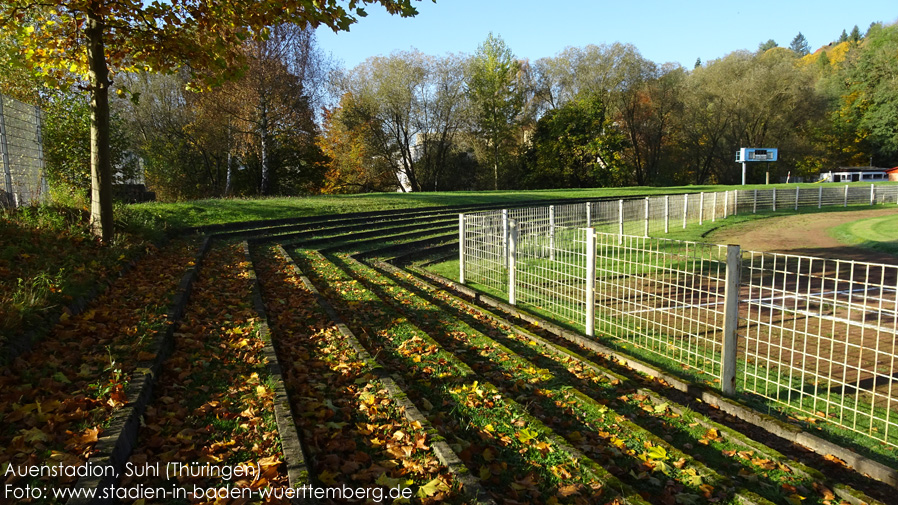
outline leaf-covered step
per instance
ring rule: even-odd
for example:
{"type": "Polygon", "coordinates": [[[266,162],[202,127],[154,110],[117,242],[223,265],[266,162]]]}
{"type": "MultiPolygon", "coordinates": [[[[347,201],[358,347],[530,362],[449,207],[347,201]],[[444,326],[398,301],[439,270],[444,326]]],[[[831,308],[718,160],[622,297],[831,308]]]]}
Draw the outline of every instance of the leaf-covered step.
{"type": "MultiPolygon", "coordinates": [[[[322,291],[328,296],[333,296],[338,309],[343,309],[350,326],[359,332],[376,327],[381,329],[370,336],[365,344],[377,348],[377,355],[391,369],[401,370],[407,389],[434,425],[452,444],[469,468],[480,475],[489,489],[499,497],[509,493],[531,496],[534,485],[539,490],[538,497],[558,497],[559,487],[582,483],[584,488],[607,491],[605,484],[592,476],[564,470],[569,464],[555,465],[557,474],[531,458],[522,458],[522,445],[530,434],[542,432],[522,421],[527,414],[506,401],[501,393],[482,398],[494,388],[477,383],[459,382],[460,378],[471,375],[445,358],[452,356],[433,344],[428,344],[429,337],[388,306],[332,264],[314,253],[300,252],[300,257],[308,263],[302,266],[318,285],[328,284],[322,291]],[[357,308],[359,302],[365,302],[365,310],[345,312],[345,308],[357,308]],[[523,480],[515,481],[510,474],[525,475],[523,480]],[[520,437],[508,435],[519,433],[521,427],[527,428],[520,437]],[[450,367],[445,371],[438,371],[437,366],[450,367]],[[494,436],[493,431],[503,432],[503,436],[494,436]]],[[[568,452],[553,449],[560,462],[571,461],[568,452]]]]}
{"type": "Polygon", "coordinates": [[[322,484],[356,486],[383,486],[398,485],[414,488],[427,496],[423,498],[457,501],[461,495],[453,477],[435,457],[430,447],[434,441],[426,427],[409,419],[401,402],[397,401],[387,382],[378,378],[370,360],[362,359],[357,350],[316,302],[314,293],[309,291],[287,257],[280,255],[276,247],[259,250],[257,266],[267,308],[271,315],[273,336],[283,362],[290,364],[285,371],[296,418],[310,451],[310,458],[314,467],[312,478],[322,484]]]}

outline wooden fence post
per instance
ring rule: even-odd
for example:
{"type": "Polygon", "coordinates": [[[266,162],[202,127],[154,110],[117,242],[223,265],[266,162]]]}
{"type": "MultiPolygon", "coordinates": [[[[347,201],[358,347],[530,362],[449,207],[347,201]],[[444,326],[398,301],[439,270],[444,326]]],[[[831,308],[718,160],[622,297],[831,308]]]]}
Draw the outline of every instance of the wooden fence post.
{"type": "Polygon", "coordinates": [[[741,250],[739,245],[727,245],[724,305],[723,348],[721,376],[721,385],[723,393],[729,395],[735,395],[738,340],[737,334],[738,320],[738,310],[741,267],[741,250]]]}

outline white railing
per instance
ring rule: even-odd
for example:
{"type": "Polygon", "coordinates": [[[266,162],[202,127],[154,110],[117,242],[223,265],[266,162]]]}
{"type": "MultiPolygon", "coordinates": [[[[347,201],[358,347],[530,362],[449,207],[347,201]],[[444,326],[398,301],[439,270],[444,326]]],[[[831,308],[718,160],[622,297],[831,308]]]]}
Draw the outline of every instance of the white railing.
{"type": "MultiPolygon", "coordinates": [[[[738,247],[646,237],[644,229],[658,230],[657,218],[670,229],[673,215],[680,214],[677,223],[720,218],[751,206],[755,211],[792,208],[797,204],[825,205],[827,194],[840,205],[856,204],[862,189],[866,204],[872,196],[869,187],[852,186],[838,195],[815,188],[817,199],[805,198],[802,192],[757,192],[729,192],[728,196],[661,197],[652,202],[633,200],[460,215],[460,272],[462,280],[506,297],[510,302],[533,310],[587,333],[642,349],[657,357],[659,364],[690,373],[728,394],[751,394],[797,409],[809,417],[836,424],[894,446],[898,445],[898,267],[742,250],[738,247]],[[629,234],[639,223],[643,229],[637,234],[629,234]]],[[[890,192],[872,190],[873,198],[885,198],[890,192]]]]}

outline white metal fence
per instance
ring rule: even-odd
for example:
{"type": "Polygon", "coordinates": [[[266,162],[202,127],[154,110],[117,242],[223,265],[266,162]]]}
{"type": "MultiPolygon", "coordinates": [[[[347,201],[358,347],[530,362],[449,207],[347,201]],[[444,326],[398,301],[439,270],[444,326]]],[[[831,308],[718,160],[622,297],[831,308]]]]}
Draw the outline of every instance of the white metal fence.
{"type": "Polygon", "coordinates": [[[654,354],[661,364],[697,375],[729,394],[748,393],[797,409],[816,421],[830,422],[898,447],[898,267],[800,256],[743,251],[739,247],[681,241],[644,236],[670,227],[674,215],[679,223],[722,218],[730,213],[791,208],[805,204],[818,206],[887,201],[898,193],[893,189],[851,186],[815,189],[816,198],[806,197],[804,191],[753,191],[671,197],[513,210],[460,215],[460,271],[461,279],[507,297],[510,302],[542,313],[593,335],[608,337],[654,354]]]}
{"type": "Polygon", "coordinates": [[[898,311],[898,266],[748,251],[743,254],[742,285],[739,334],[744,367],[741,384],[744,389],[774,401],[798,408],[821,422],[828,421],[884,441],[898,446],[898,311]]]}
{"type": "Polygon", "coordinates": [[[42,201],[48,194],[48,187],[44,174],[44,161],[43,157],[41,112],[38,107],[25,104],[19,101],[0,95],[0,167],[3,173],[0,185],[0,206],[13,206],[28,205],[42,201]]]}

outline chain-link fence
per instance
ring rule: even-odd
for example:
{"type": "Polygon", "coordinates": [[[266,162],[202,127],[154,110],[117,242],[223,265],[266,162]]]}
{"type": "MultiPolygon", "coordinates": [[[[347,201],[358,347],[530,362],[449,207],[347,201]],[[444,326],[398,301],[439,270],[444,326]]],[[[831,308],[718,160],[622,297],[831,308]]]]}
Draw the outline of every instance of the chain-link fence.
{"type": "Polygon", "coordinates": [[[647,236],[703,219],[721,219],[732,213],[814,206],[883,203],[895,203],[898,186],[848,186],[794,190],[739,191],[486,212],[460,216],[460,276],[463,281],[506,297],[508,301],[547,316],[586,333],[640,349],[656,357],[658,364],[695,375],[729,394],[743,393],[789,406],[817,422],[830,422],[898,448],[898,266],[749,251],[732,246],[681,241],[647,236]]]}
{"type": "Polygon", "coordinates": [[[13,207],[43,202],[48,196],[48,185],[44,175],[44,167],[41,111],[38,107],[29,105],[0,94],[0,162],[2,166],[3,178],[0,184],[0,206],[13,207]]]}

